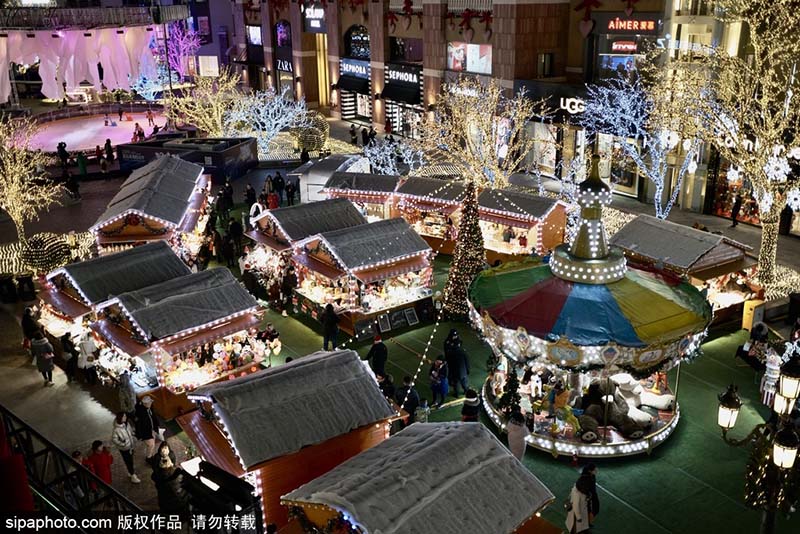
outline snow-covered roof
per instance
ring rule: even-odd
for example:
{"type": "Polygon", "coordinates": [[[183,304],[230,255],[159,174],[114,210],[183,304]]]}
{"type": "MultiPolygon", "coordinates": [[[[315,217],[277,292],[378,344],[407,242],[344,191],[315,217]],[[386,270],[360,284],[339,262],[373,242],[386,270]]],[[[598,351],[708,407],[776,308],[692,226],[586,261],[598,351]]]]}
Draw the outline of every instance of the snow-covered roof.
{"type": "Polygon", "coordinates": [[[265,210],[256,220],[259,224],[263,224],[267,219],[271,219],[275,222],[290,241],[300,241],[316,234],[366,224],[366,219],[348,199],[342,198],[337,198],[269,210],[265,210]]]}
{"type": "Polygon", "coordinates": [[[479,207],[486,209],[518,216],[539,219],[546,217],[558,203],[557,199],[538,196],[527,193],[510,190],[484,189],[478,196],[479,207]]]}
{"type": "Polygon", "coordinates": [[[232,380],[202,386],[193,392],[193,396],[210,398],[224,427],[229,434],[242,465],[247,469],[274,458],[295,452],[306,446],[318,444],[366,425],[373,424],[391,417],[395,414],[381,392],[372,373],[356,352],[348,349],[332,352],[318,352],[283,365],[232,380]]]}
{"type": "Polygon", "coordinates": [[[553,500],[554,496],[542,482],[518,461],[498,439],[481,423],[416,423],[383,442],[355,456],[323,475],[282,497],[283,503],[324,505],[344,513],[367,533],[374,534],[510,534],[532,516],[553,500]]]}
{"type": "Polygon", "coordinates": [[[325,190],[342,190],[358,192],[391,193],[396,189],[400,180],[399,176],[364,173],[342,172],[335,172],[327,182],[324,187],[325,190]]]}

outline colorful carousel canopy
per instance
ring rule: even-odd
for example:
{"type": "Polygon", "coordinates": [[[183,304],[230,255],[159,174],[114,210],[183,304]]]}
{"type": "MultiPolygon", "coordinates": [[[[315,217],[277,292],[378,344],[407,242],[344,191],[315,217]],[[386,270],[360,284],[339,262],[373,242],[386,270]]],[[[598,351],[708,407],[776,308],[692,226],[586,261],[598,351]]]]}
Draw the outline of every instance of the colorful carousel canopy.
{"type": "Polygon", "coordinates": [[[521,327],[533,336],[552,341],[565,338],[575,345],[599,346],[611,343],[629,347],[646,347],[679,337],[686,333],[702,330],[710,319],[710,311],[702,295],[690,284],[664,274],[629,269],[622,280],[603,285],[578,283],[560,279],[554,275],[548,265],[531,261],[524,263],[485,271],[478,276],[471,289],[470,300],[477,309],[487,313],[498,326],[515,330],[521,327]]]}

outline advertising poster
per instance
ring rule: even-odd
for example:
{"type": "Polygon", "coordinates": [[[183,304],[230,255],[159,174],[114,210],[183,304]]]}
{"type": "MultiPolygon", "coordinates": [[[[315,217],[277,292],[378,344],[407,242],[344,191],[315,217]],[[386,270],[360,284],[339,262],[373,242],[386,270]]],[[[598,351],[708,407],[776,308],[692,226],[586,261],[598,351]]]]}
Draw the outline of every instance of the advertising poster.
{"type": "Polygon", "coordinates": [[[467,64],[467,44],[459,42],[448,42],[447,61],[447,69],[460,72],[466,70],[467,64]]]}
{"type": "Polygon", "coordinates": [[[637,76],[638,63],[642,56],[638,55],[627,55],[599,54],[599,74],[601,79],[616,78],[621,78],[633,81],[637,76]]]}
{"type": "Polygon", "coordinates": [[[472,73],[485,74],[489,75],[492,71],[492,46],[487,44],[469,44],[467,47],[467,71],[472,73]]]}

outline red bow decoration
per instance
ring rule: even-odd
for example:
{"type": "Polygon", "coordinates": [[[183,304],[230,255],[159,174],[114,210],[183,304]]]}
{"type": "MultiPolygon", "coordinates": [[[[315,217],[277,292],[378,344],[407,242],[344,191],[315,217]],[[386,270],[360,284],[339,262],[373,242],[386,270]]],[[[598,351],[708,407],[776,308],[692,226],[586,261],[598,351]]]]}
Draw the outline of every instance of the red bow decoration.
{"type": "Polygon", "coordinates": [[[389,11],[386,16],[387,23],[390,24],[396,24],[399,20],[397,16],[394,12],[389,11]]]}
{"type": "Polygon", "coordinates": [[[478,13],[469,9],[465,9],[461,16],[462,20],[459,24],[460,27],[466,29],[471,27],[471,19],[477,17],[478,13]]]}
{"type": "Polygon", "coordinates": [[[599,8],[603,4],[598,0],[581,0],[579,4],[575,7],[574,11],[579,11],[584,10],[584,15],[583,20],[586,21],[591,20],[591,13],[593,8],[599,8]]]}
{"type": "Polygon", "coordinates": [[[404,0],[403,3],[402,12],[407,15],[411,15],[413,11],[413,0],[404,0]]]}
{"type": "Polygon", "coordinates": [[[479,22],[483,24],[487,27],[491,24],[493,20],[492,13],[491,11],[485,11],[480,14],[480,17],[479,22]]]}

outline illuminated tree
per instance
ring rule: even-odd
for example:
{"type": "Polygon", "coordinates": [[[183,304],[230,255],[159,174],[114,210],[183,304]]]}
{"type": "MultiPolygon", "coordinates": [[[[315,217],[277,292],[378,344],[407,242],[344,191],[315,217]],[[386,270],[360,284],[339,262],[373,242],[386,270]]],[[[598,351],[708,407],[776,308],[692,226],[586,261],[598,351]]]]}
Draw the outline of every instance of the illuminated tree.
{"type": "Polygon", "coordinates": [[[194,88],[184,91],[181,96],[170,95],[167,113],[168,118],[178,123],[182,122],[193,125],[208,136],[213,137],[224,136],[226,129],[225,117],[233,108],[234,102],[244,97],[238,87],[241,77],[229,69],[223,69],[218,77],[197,77],[194,88]]]}
{"type": "Polygon", "coordinates": [[[485,86],[475,80],[463,78],[454,84],[446,84],[436,104],[436,110],[433,118],[427,118],[420,129],[421,137],[416,144],[425,154],[427,162],[433,164],[448,163],[457,167],[466,180],[475,181],[481,187],[501,188],[506,187],[510,174],[526,171],[525,161],[535,142],[534,138],[524,134],[525,125],[533,117],[549,117],[551,113],[543,101],[533,101],[520,92],[512,98],[505,97],[502,87],[493,78],[485,86]]]}
{"type": "Polygon", "coordinates": [[[444,310],[449,316],[460,318],[466,317],[468,312],[468,292],[469,286],[473,279],[485,266],[485,254],[483,237],[479,222],[477,188],[474,181],[468,181],[464,196],[462,212],[453,260],[451,264],[444,292],[444,310]]]}
{"type": "Polygon", "coordinates": [[[800,18],[797,11],[797,3],[792,0],[774,0],[770,2],[754,2],[750,0],[720,0],[718,4],[726,21],[742,21],[749,30],[749,49],[746,58],[733,57],[723,50],[715,50],[699,60],[714,72],[709,88],[701,93],[700,118],[711,123],[706,137],[731,164],[728,176],[741,175],[750,185],[753,196],[758,203],[762,234],[758,265],[760,281],[766,285],[776,282],[775,270],[780,213],[788,203],[795,210],[800,209],[800,192],[797,173],[790,168],[800,162],[800,104],[792,98],[797,89],[796,69],[800,60],[800,18]]]}
{"type": "Polygon", "coordinates": [[[606,133],[622,138],[619,144],[621,152],[654,184],[653,199],[656,217],[666,219],[678,196],[686,173],[693,173],[697,167],[696,159],[701,143],[703,123],[692,110],[698,108],[697,96],[706,83],[702,69],[672,69],[659,63],[658,58],[653,57],[654,68],[649,69],[647,79],[619,77],[588,87],[585,109],[580,121],[591,133],[606,133]],[[672,191],[668,198],[664,199],[665,188],[668,184],[671,159],[676,163],[672,191]]]}
{"type": "Polygon", "coordinates": [[[188,73],[189,60],[196,54],[200,47],[200,40],[199,35],[195,30],[191,28],[183,21],[176,21],[168,25],[168,37],[166,41],[166,54],[162,44],[158,50],[158,56],[162,62],[167,61],[171,70],[175,72],[181,80],[185,78],[188,73]]]}
{"type": "Polygon", "coordinates": [[[47,158],[40,150],[31,150],[31,141],[37,130],[37,125],[31,118],[8,120],[0,126],[0,208],[6,212],[15,224],[19,241],[24,247],[27,243],[24,226],[27,221],[37,220],[40,211],[49,209],[50,205],[59,201],[62,193],[61,187],[55,185],[48,177],[44,169],[47,164],[47,158]]]}
{"type": "Polygon", "coordinates": [[[384,140],[378,140],[364,147],[364,156],[369,160],[373,173],[388,175],[401,175],[400,164],[408,168],[408,174],[413,175],[415,171],[421,167],[424,163],[424,156],[423,151],[418,148],[402,142],[398,141],[393,142],[384,140]]]}
{"type": "MultiPolygon", "coordinates": [[[[163,95],[166,87],[169,87],[169,75],[168,70],[163,63],[159,63],[155,74],[149,77],[143,74],[134,82],[131,85],[131,89],[147,101],[151,102],[155,100],[159,94],[163,95]]],[[[172,79],[174,83],[178,82],[177,74],[173,72],[172,79]]]]}
{"type": "Polygon", "coordinates": [[[304,100],[296,101],[286,98],[289,88],[285,87],[281,95],[276,94],[274,90],[258,91],[252,94],[239,96],[230,102],[230,107],[223,116],[223,131],[226,136],[252,136],[256,138],[259,152],[263,159],[269,151],[272,141],[280,131],[289,128],[302,128],[308,125],[306,106],[304,100]]]}

